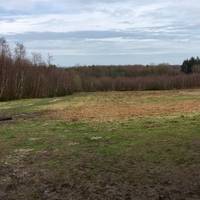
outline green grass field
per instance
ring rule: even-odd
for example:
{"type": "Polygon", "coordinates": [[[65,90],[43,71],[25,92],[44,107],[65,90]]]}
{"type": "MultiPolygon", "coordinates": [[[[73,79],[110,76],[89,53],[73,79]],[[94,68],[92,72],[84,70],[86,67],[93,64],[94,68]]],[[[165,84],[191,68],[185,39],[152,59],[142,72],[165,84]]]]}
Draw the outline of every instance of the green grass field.
{"type": "Polygon", "coordinates": [[[171,199],[182,200],[200,199],[200,90],[183,90],[179,91],[121,92],[95,93],[85,93],[75,94],[71,96],[47,99],[40,99],[20,100],[0,103],[0,115],[13,116],[13,121],[0,122],[0,199],[5,200],[72,200],[87,199],[96,200],[100,199],[113,200],[127,200],[131,199],[142,200],[150,199],[154,200],[171,199]]]}

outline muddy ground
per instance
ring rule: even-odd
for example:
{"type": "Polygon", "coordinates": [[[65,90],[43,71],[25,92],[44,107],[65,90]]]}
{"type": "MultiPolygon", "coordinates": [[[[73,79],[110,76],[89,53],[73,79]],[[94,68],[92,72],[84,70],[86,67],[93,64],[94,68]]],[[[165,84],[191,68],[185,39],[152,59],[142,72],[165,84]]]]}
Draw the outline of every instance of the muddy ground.
{"type": "Polygon", "coordinates": [[[38,168],[34,163],[44,159],[51,159],[47,152],[43,152],[33,155],[28,151],[21,151],[16,153],[15,157],[9,158],[5,163],[1,163],[0,172],[0,199],[5,200],[31,200],[36,199],[47,200],[83,200],[88,199],[92,200],[96,199],[119,200],[146,200],[150,199],[155,200],[200,200],[200,175],[199,166],[185,166],[183,165],[178,167],[165,166],[165,168],[156,165],[146,166],[141,162],[136,162],[124,160],[117,161],[107,160],[98,160],[101,158],[84,158],[72,163],[69,162],[64,171],[61,172],[56,169],[48,170],[42,166],[38,168]],[[92,168],[90,159],[95,159],[98,164],[105,164],[107,165],[104,170],[96,169],[95,174],[91,175],[92,168]],[[108,163],[116,165],[115,167],[108,168],[108,163]]]}

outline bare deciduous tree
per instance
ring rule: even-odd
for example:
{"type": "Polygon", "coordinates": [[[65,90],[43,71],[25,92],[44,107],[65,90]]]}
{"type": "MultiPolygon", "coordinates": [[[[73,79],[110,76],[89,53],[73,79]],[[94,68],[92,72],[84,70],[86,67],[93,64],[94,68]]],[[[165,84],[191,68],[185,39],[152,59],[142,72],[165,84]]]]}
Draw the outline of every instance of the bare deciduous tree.
{"type": "Polygon", "coordinates": [[[48,52],[47,59],[47,63],[50,68],[52,66],[53,56],[49,53],[48,52]]]}
{"type": "Polygon", "coordinates": [[[40,53],[32,52],[32,61],[33,65],[38,66],[42,63],[42,55],[40,53]]]}
{"type": "Polygon", "coordinates": [[[26,55],[26,50],[24,45],[20,43],[16,43],[15,52],[15,57],[16,61],[20,61],[20,62],[24,60],[26,55]]]}

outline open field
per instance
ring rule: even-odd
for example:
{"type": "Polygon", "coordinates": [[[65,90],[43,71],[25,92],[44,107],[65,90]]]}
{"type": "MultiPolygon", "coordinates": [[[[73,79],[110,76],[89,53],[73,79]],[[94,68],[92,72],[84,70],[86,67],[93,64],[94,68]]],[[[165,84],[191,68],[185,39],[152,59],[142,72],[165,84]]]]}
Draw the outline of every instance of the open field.
{"type": "Polygon", "coordinates": [[[200,90],[195,90],[166,91],[134,92],[82,93],[60,98],[20,100],[0,103],[0,115],[12,115],[15,120],[8,122],[0,122],[0,199],[5,200],[90,200],[144,200],[148,199],[157,200],[173,199],[180,200],[186,199],[191,200],[200,198],[200,90]]]}

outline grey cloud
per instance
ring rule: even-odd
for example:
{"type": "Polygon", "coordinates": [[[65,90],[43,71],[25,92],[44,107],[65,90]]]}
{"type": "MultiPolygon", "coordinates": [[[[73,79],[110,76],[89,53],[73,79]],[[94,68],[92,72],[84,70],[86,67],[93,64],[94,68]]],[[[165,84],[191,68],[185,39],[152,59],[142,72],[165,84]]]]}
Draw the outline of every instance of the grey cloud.
{"type": "Polygon", "coordinates": [[[139,63],[163,61],[180,62],[184,56],[196,55],[200,50],[200,7],[199,0],[153,0],[123,0],[59,0],[55,1],[51,0],[30,0],[27,6],[27,0],[1,0],[0,13],[0,23],[4,23],[5,30],[9,29],[12,35],[8,31],[4,31],[4,35],[0,33],[7,38],[10,42],[20,41],[24,42],[32,51],[40,50],[45,54],[49,51],[56,55],[57,63],[63,63],[66,56],[66,62],[73,63],[78,62],[94,64],[99,62],[103,59],[105,64],[115,62],[124,63],[128,62],[132,63],[141,62],[139,63]],[[61,17],[56,19],[56,16],[47,16],[55,13],[61,17]],[[18,16],[23,20],[14,23],[18,16]],[[38,20],[33,17],[40,15],[38,20]],[[29,14],[32,17],[28,18],[29,14]]]}
{"type": "Polygon", "coordinates": [[[198,27],[194,26],[186,26],[188,25],[182,26],[177,26],[179,25],[172,27],[162,26],[154,28],[147,28],[143,30],[139,30],[119,31],[85,31],[63,32],[29,32],[21,34],[3,35],[7,38],[11,40],[20,40],[24,41],[35,40],[72,40],[93,39],[115,38],[119,38],[119,37],[127,39],[157,39],[162,40],[162,39],[166,40],[167,39],[171,40],[180,39],[188,39],[188,37],[193,37],[193,38],[197,37],[200,33],[200,29],[198,27]]]}

